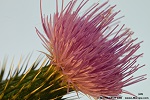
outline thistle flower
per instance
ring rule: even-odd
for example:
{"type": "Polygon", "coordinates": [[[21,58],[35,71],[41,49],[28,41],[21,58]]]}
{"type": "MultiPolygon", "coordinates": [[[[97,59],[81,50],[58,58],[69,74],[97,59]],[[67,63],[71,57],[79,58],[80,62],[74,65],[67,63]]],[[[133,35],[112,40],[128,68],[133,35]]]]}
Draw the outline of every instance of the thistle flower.
{"type": "Polygon", "coordinates": [[[101,96],[117,96],[122,93],[130,93],[122,89],[125,87],[146,79],[143,74],[137,77],[133,77],[133,73],[137,71],[137,70],[145,65],[136,64],[137,59],[144,54],[135,55],[135,53],[140,47],[141,42],[135,43],[137,39],[132,39],[131,37],[133,33],[130,29],[126,28],[125,29],[125,25],[120,26],[118,22],[120,18],[115,17],[120,11],[116,12],[112,12],[115,6],[107,6],[108,2],[106,2],[101,5],[97,3],[93,4],[90,8],[88,8],[86,12],[81,14],[81,9],[86,5],[89,0],[82,0],[81,2],[75,10],[73,10],[77,0],[71,0],[64,8],[64,1],[62,0],[62,4],[61,11],[58,11],[58,0],[56,0],[56,12],[53,18],[50,15],[50,18],[42,16],[42,9],[41,12],[41,18],[44,31],[47,37],[43,35],[36,29],[37,33],[43,41],[45,47],[49,52],[49,54],[45,54],[50,58],[51,64],[56,65],[57,70],[64,76],[64,80],[68,82],[68,89],[70,85],[74,86],[75,90],[80,91],[93,97],[98,98],[101,96]]]}

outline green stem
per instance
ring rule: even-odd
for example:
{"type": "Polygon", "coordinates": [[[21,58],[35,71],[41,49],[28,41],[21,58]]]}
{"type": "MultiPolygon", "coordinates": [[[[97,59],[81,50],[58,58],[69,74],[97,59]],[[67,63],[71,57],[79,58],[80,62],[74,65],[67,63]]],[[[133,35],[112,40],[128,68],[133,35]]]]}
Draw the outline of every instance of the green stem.
{"type": "MultiPolygon", "coordinates": [[[[66,93],[67,95],[67,83],[62,83],[63,76],[57,71],[56,70],[54,65],[47,65],[43,67],[41,67],[37,70],[33,67],[29,69],[26,73],[19,76],[18,74],[17,74],[9,79],[3,80],[0,81],[0,100],[62,100],[62,98],[66,93]]],[[[3,76],[1,75],[0,75],[1,77],[3,76]]]]}

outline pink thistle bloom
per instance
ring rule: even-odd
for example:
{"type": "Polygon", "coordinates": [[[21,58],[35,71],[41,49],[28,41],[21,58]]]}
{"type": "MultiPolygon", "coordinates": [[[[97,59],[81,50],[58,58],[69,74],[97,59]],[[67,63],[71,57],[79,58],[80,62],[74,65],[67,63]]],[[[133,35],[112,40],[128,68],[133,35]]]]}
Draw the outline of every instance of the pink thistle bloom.
{"type": "Polygon", "coordinates": [[[133,73],[137,71],[137,70],[145,65],[136,64],[137,59],[144,54],[135,55],[135,53],[140,47],[141,42],[135,43],[137,39],[132,39],[131,37],[133,33],[130,29],[124,28],[124,25],[120,26],[118,22],[120,18],[114,18],[120,11],[116,12],[112,12],[115,6],[109,6],[111,5],[106,6],[108,2],[103,3],[105,4],[100,5],[97,3],[93,4],[90,8],[88,8],[86,12],[79,15],[81,12],[81,10],[86,4],[89,0],[82,0],[78,6],[74,11],[73,9],[77,1],[78,0],[72,0],[64,7],[64,1],[62,0],[62,5],[60,13],[58,10],[58,0],[56,0],[56,12],[53,18],[50,15],[50,18],[42,16],[42,9],[41,12],[41,16],[43,28],[45,33],[47,37],[43,35],[36,29],[38,34],[44,43],[44,45],[51,54],[46,54],[49,58],[51,60],[51,64],[56,65],[57,69],[64,75],[64,79],[68,82],[68,87],[70,84],[75,87],[76,90],[97,98],[101,96],[117,96],[122,93],[130,93],[122,89],[122,88],[133,84],[146,79],[143,75],[137,77],[133,77],[133,73]]]}

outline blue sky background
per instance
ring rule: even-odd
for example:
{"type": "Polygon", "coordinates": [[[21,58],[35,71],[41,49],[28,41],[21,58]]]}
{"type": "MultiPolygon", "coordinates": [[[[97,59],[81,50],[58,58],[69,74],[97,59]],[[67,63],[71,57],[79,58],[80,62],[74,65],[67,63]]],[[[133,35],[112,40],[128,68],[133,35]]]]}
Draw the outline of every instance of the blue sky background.
{"type": "MultiPolygon", "coordinates": [[[[41,25],[40,17],[39,4],[39,0],[0,0],[0,63],[2,63],[4,57],[7,56],[9,57],[8,64],[8,68],[12,58],[15,57],[14,64],[16,65],[19,60],[20,56],[24,57],[30,53],[34,52],[33,53],[32,57],[31,62],[40,54],[37,50],[46,51],[42,44],[41,40],[38,37],[35,31],[35,27],[36,27],[43,32],[41,25]]],[[[142,64],[146,64],[146,66],[138,71],[135,75],[139,75],[147,73],[147,80],[131,86],[123,88],[137,95],[139,93],[143,93],[143,96],[149,97],[150,99],[150,74],[149,76],[150,68],[150,52],[149,54],[150,48],[150,0],[110,0],[110,4],[114,5],[116,4],[117,5],[116,10],[121,10],[120,16],[125,14],[125,16],[121,21],[126,24],[126,27],[131,28],[131,30],[135,32],[136,33],[132,36],[134,37],[138,37],[139,41],[144,40],[144,42],[141,46],[141,49],[137,52],[139,53],[144,52],[144,56],[139,60],[138,59],[138,63],[142,64]]],[[[43,13],[48,14],[53,13],[55,10],[55,0],[43,0],[43,13]]],[[[90,6],[92,3],[100,1],[100,4],[106,0],[90,0],[88,4],[87,3],[86,8],[90,6]]],[[[85,97],[80,99],[82,100],[89,100],[85,97]]],[[[68,1],[70,0],[66,0],[66,2],[68,1]]]]}

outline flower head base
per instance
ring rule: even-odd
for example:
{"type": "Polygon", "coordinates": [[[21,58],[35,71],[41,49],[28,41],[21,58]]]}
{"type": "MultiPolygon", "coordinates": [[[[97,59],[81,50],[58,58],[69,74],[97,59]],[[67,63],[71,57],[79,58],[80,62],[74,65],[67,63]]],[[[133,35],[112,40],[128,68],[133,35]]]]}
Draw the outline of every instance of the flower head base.
{"type": "Polygon", "coordinates": [[[83,15],[78,15],[84,5],[85,6],[88,0],[82,0],[78,7],[74,11],[73,8],[78,0],[71,0],[64,9],[62,5],[62,8],[60,12],[58,10],[58,1],[56,0],[56,13],[54,14],[53,21],[51,15],[49,20],[48,17],[42,17],[41,13],[43,29],[48,38],[46,38],[37,30],[38,34],[43,41],[47,50],[51,53],[46,55],[50,58],[52,64],[56,65],[58,70],[64,75],[66,81],[74,86],[76,90],[82,91],[84,93],[90,95],[94,97],[107,96],[117,96],[125,91],[122,90],[123,87],[136,83],[145,79],[143,75],[136,77],[130,76],[136,71],[145,65],[140,66],[140,65],[135,63],[137,59],[143,55],[141,54],[135,56],[135,52],[140,48],[140,42],[135,44],[136,39],[132,39],[131,36],[134,33],[129,30],[131,29],[124,28],[124,25],[120,27],[116,22],[121,18],[114,18],[120,12],[112,12],[112,10],[115,6],[110,7],[110,6],[105,7],[108,2],[103,3],[105,4],[100,5],[97,3],[90,7],[83,15]]]}

